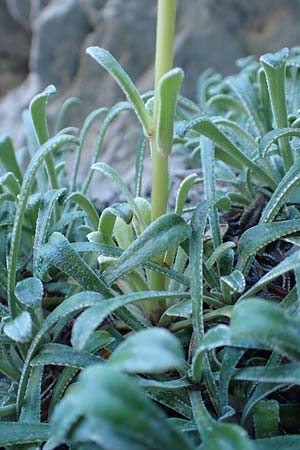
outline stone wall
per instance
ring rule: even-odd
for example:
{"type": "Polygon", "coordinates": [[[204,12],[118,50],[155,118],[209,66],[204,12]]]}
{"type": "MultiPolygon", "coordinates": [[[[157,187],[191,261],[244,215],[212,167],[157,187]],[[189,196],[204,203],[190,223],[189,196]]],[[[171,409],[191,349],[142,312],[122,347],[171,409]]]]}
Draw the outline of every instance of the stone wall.
{"type": "MultiPolygon", "coordinates": [[[[123,97],[115,82],[93,61],[85,53],[85,48],[91,45],[99,45],[110,50],[126,69],[142,91],[151,88],[152,84],[155,26],[155,0],[0,0],[0,133],[10,133],[18,146],[22,145],[24,138],[20,119],[22,110],[27,106],[31,97],[48,84],[55,83],[59,94],[51,103],[50,111],[53,115],[63,100],[71,95],[79,97],[82,103],[71,116],[72,123],[79,125],[83,117],[95,107],[111,105],[123,97]]],[[[300,45],[300,0],[178,0],[178,11],[175,64],[184,68],[185,75],[183,90],[186,95],[194,97],[197,77],[205,68],[212,66],[226,75],[236,69],[234,63],[237,58],[251,54],[257,55],[269,51],[273,51],[283,46],[300,45]]],[[[120,147],[120,138],[115,138],[104,156],[108,160],[119,160],[111,157],[120,147]]],[[[121,169],[125,172],[131,163],[127,153],[119,152],[121,169]]],[[[126,121],[121,119],[116,125],[116,131],[122,130],[126,121]]]]}

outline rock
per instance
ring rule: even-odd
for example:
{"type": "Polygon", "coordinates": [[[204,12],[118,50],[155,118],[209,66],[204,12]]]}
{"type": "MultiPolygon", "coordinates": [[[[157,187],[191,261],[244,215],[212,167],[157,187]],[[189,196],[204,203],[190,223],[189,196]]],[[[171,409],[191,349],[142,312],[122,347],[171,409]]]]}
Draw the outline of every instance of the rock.
{"type": "Polygon", "coordinates": [[[273,52],[284,46],[291,47],[299,44],[300,38],[300,29],[296,26],[300,18],[300,0],[266,0],[224,0],[221,2],[217,0],[211,0],[211,6],[213,13],[218,21],[226,22],[228,28],[236,40],[241,42],[244,55],[252,54],[258,56],[266,52],[273,52]]]}
{"type": "Polygon", "coordinates": [[[51,83],[55,84],[58,88],[65,88],[69,86],[75,75],[78,67],[78,62],[83,39],[90,30],[90,25],[86,8],[83,3],[77,0],[57,0],[49,4],[46,8],[42,10],[41,15],[34,21],[33,28],[33,37],[31,50],[30,65],[31,71],[37,74],[42,84],[46,85],[51,83]]]}
{"type": "Polygon", "coordinates": [[[6,0],[6,3],[9,11],[11,15],[14,19],[17,22],[22,26],[28,29],[30,29],[30,20],[31,4],[31,0],[6,0]]]}
{"type": "Polygon", "coordinates": [[[23,110],[28,107],[30,102],[36,93],[40,91],[41,87],[37,78],[34,74],[30,74],[22,85],[8,92],[2,99],[0,103],[0,117],[2,129],[2,134],[7,134],[11,136],[17,149],[25,144],[22,115],[23,110]]]}
{"type": "Polygon", "coordinates": [[[20,24],[21,26],[30,30],[30,18],[31,4],[31,0],[6,0],[6,4],[9,11],[14,20],[20,24]]]}
{"type": "Polygon", "coordinates": [[[21,27],[13,18],[10,14],[5,0],[0,0],[0,96],[5,95],[8,91],[21,83],[26,77],[28,73],[28,63],[30,48],[30,43],[31,33],[27,30],[21,27]]]}
{"type": "Polygon", "coordinates": [[[31,17],[31,21],[33,24],[33,22],[41,13],[44,8],[49,4],[51,0],[30,0],[31,2],[31,13],[30,11],[31,17]]]}
{"type": "MultiPolygon", "coordinates": [[[[94,62],[85,53],[85,48],[90,45],[100,45],[110,50],[119,60],[142,90],[152,88],[152,82],[155,30],[155,3],[147,0],[7,0],[13,17],[28,18],[28,6],[30,2],[32,19],[37,17],[32,26],[33,35],[30,60],[30,71],[37,74],[43,86],[53,82],[65,97],[70,94],[81,97],[83,103],[82,114],[87,112],[101,103],[109,105],[122,98],[122,94],[114,81],[94,62]]],[[[228,74],[234,70],[235,59],[250,53],[259,54],[266,51],[272,51],[283,45],[291,46],[300,43],[300,31],[298,26],[300,15],[300,0],[266,0],[262,2],[258,0],[194,0],[181,0],[178,4],[178,12],[175,59],[176,65],[182,66],[186,75],[183,86],[183,92],[190,97],[195,97],[195,85],[200,72],[209,66],[213,66],[222,73],[228,74]]],[[[24,70],[10,70],[8,76],[3,73],[0,78],[11,78],[13,86],[24,77],[24,70]]],[[[22,52],[23,58],[28,65],[28,49],[22,52]]],[[[29,38],[13,48],[24,47],[25,42],[29,43],[29,38]]],[[[12,61],[18,61],[17,55],[12,55],[12,61]]],[[[1,18],[8,15],[7,11],[1,18]]]]}
{"type": "MultiPolygon", "coordinates": [[[[108,49],[120,62],[142,92],[153,88],[154,51],[155,47],[155,1],[141,0],[30,0],[30,10],[32,39],[29,59],[30,33],[16,23],[18,16],[14,9],[25,8],[24,18],[28,16],[28,0],[0,0],[0,47],[4,56],[0,61],[0,96],[23,81],[26,76],[29,63],[30,75],[26,83],[15,91],[10,91],[0,102],[0,134],[8,131],[17,137],[18,146],[22,144],[20,124],[16,119],[22,107],[27,104],[29,91],[33,95],[50,83],[56,84],[60,96],[49,101],[49,111],[52,118],[64,100],[71,96],[79,97],[82,102],[81,106],[73,109],[66,120],[69,124],[80,126],[84,117],[92,110],[100,106],[109,106],[125,98],[115,81],[93,60],[85,52],[85,48],[92,45],[99,45],[108,49]],[[6,1],[10,4],[10,15],[6,5],[6,1]]],[[[223,74],[229,74],[236,70],[235,63],[237,58],[251,54],[257,55],[269,51],[274,51],[283,46],[300,45],[300,0],[179,0],[178,5],[175,50],[175,64],[183,68],[185,72],[182,92],[189,97],[196,98],[196,84],[199,74],[208,67],[214,67],[223,74]]],[[[136,123],[132,113],[123,113],[112,125],[108,134],[101,159],[110,163],[130,182],[134,172],[135,145],[134,132],[129,139],[128,128],[136,123]]],[[[90,161],[99,124],[93,128],[86,145],[81,174],[85,173],[90,161]]],[[[100,185],[102,201],[112,192],[106,181],[100,185]]],[[[91,191],[98,197],[97,181],[91,191]]],[[[150,171],[148,166],[146,180],[150,179],[150,171]]]]}

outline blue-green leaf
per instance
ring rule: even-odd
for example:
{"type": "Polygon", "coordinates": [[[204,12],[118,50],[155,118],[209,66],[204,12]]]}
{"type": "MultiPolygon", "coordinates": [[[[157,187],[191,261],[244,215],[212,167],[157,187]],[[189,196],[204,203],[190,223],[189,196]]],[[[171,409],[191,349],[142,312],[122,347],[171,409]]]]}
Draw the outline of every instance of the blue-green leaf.
{"type": "Polygon", "coordinates": [[[42,300],[43,294],[43,284],[38,278],[34,277],[30,277],[25,279],[18,282],[15,289],[15,295],[19,302],[28,307],[35,307],[40,305],[42,300]]]}
{"type": "Polygon", "coordinates": [[[66,345],[52,343],[50,344],[45,344],[38,353],[31,361],[32,366],[48,365],[65,366],[67,367],[82,368],[98,363],[102,361],[99,357],[92,355],[86,351],[77,351],[70,347],[66,345]]]}
{"type": "Polygon", "coordinates": [[[149,328],[151,329],[142,330],[131,335],[124,340],[114,351],[108,361],[108,364],[126,372],[139,373],[159,373],[174,369],[181,368],[184,362],[183,353],[178,340],[169,332],[162,328],[149,328]]]}
{"type": "Polygon", "coordinates": [[[106,296],[110,293],[101,277],[97,275],[72,247],[68,240],[61,234],[56,232],[50,237],[49,242],[42,247],[41,255],[46,261],[48,266],[52,265],[58,268],[67,274],[77,282],[83,289],[90,290],[94,290],[99,292],[106,296]]]}
{"type": "Polygon", "coordinates": [[[16,158],[16,155],[11,138],[5,135],[0,138],[0,160],[7,172],[12,172],[19,181],[21,184],[22,180],[22,173],[16,158]]]}
{"type": "Polygon", "coordinates": [[[280,306],[266,300],[256,298],[252,298],[239,303],[235,307],[232,314],[230,326],[230,330],[236,337],[241,338],[248,337],[256,339],[277,352],[288,357],[293,360],[300,361],[299,339],[300,327],[297,319],[292,317],[280,306]]]}
{"type": "Polygon", "coordinates": [[[150,134],[152,127],[152,121],[142,99],[135,86],[127,74],[124,70],[112,55],[106,50],[102,48],[98,47],[89,47],[86,52],[93,58],[114,78],[121,88],[129,101],[131,102],[138,118],[143,126],[144,132],[147,136],[150,134]]]}
{"type": "Polygon", "coordinates": [[[32,320],[30,315],[28,311],[24,311],[14,319],[6,323],[4,327],[4,333],[16,342],[25,343],[31,340],[32,334],[32,320]]]}
{"type": "Polygon", "coordinates": [[[158,99],[159,103],[158,110],[157,135],[157,145],[160,153],[165,156],[169,154],[171,150],[173,142],[173,138],[174,122],[177,99],[184,75],[183,70],[179,68],[174,68],[162,76],[159,82],[158,93],[159,91],[158,99]]]}
{"type": "Polygon", "coordinates": [[[186,436],[181,433],[166,420],[165,415],[145,394],[137,385],[136,381],[112,367],[104,366],[95,366],[85,370],[79,377],[79,381],[65,397],[55,410],[52,423],[52,429],[61,442],[70,442],[70,440],[75,444],[81,442],[83,438],[86,442],[91,444],[96,441],[98,445],[102,447],[110,442],[110,450],[127,450],[150,449],[163,450],[167,449],[178,450],[192,450],[194,447],[186,436]],[[73,426],[79,417],[85,418],[73,428],[73,426]]]}
{"type": "Polygon", "coordinates": [[[0,445],[2,446],[26,444],[37,443],[45,442],[50,436],[50,427],[48,424],[44,424],[28,422],[0,422],[0,445]]]}
{"type": "Polygon", "coordinates": [[[185,298],[189,294],[152,291],[147,291],[145,292],[138,292],[120,296],[100,303],[82,313],[76,321],[73,327],[72,334],[72,344],[77,350],[81,350],[84,348],[87,341],[93,332],[103,321],[108,315],[113,313],[119,308],[138,301],[157,301],[164,298],[185,298]]]}
{"type": "Polygon", "coordinates": [[[149,261],[150,259],[164,254],[168,248],[175,247],[189,237],[191,230],[189,225],[185,223],[183,219],[175,214],[171,213],[160,217],[147,227],[145,230],[123,253],[103,274],[105,282],[110,285],[116,280],[135,268],[149,261]]]}

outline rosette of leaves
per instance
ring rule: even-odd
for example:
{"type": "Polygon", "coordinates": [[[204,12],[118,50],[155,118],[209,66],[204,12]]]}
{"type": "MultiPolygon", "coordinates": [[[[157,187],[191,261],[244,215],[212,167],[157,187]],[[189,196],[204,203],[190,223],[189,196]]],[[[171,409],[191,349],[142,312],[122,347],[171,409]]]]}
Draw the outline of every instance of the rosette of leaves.
{"type": "Polygon", "coordinates": [[[16,156],[9,137],[0,140],[0,159],[3,170],[0,181],[0,272],[1,324],[0,445],[9,448],[37,449],[47,440],[46,449],[54,448],[63,443],[74,449],[172,449],[299,449],[298,401],[299,355],[298,347],[299,283],[299,205],[295,194],[299,176],[297,155],[298,121],[296,101],[298,70],[298,55],[295,49],[289,59],[286,50],[261,58],[261,66],[251,59],[242,62],[242,72],[235,77],[223,79],[208,72],[202,77],[199,89],[200,107],[178,94],[182,76],[181,70],[170,70],[159,85],[160,110],[157,146],[163,150],[172,147],[174,127],[176,143],[200,155],[203,178],[193,174],[183,180],[178,190],[175,210],[153,219],[149,200],[141,197],[144,150],[152,125],[153,93],[141,95],[117,61],[104,49],[92,48],[88,52],[115,77],[128,99],[109,109],[101,108],[89,114],[80,130],[64,127],[65,115],[76,100],[66,102],[59,114],[50,138],[46,117],[46,102],[55,89],[50,87],[34,98],[24,116],[27,135],[27,147],[16,156]],[[141,135],[137,147],[135,193],[131,192],[114,169],[99,161],[109,125],[124,110],[134,111],[141,125],[141,135]],[[100,171],[117,183],[125,199],[123,203],[112,205],[99,213],[86,193],[95,171],[100,171]],[[266,199],[255,223],[234,239],[225,234],[221,221],[223,210],[253,213],[248,209],[258,189],[266,199]],[[95,121],[101,121],[91,167],[82,183],[78,182],[78,170],[87,134],[95,121]],[[289,250],[253,280],[253,269],[263,255],[283,243],[289,250]],[[189,190],[203,180],[204,199],[196,205],[186,205],[189,190]],[[65,155],[71,151],[75,154],[75,167],[70,182],[65,182],[65,155]],[[153,289],[153,273],[159,274],[164,290],[153,289]],[[232,193],[220,189],[219,181],[236,187],[232,193]],[[22,155],[30,154],[29,165],[23,164],[22,155]]]}

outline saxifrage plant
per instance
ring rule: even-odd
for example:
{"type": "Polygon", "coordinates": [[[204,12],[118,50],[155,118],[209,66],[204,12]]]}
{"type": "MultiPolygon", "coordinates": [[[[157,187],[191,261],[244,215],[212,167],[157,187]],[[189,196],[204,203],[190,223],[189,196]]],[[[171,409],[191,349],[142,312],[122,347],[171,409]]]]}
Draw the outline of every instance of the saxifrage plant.
{"type": "Polygon", "coordinates": [[[0,143],[0,160],[4,172],[0,180],[0,254],[1,336],[0,445],[10,449],[39,449],[45,441],[44,450],[58,448],[62,443],[75,450],[125,449],[283,450],[300,448],[298,387],[300,370],[299,337],[299,203],[297,192],[299,182],[298,153],[299,136],[297,103],[300,57],[296,48],[289,58],[286,48],[276,54],[263,56],[260,64],[250,58],[239,62],[242,72],[228,79],[208,71],[199,80],[199,105],[179,95],[183,72],[172,68],[175,13],[175,0],[158,0],[158,15],[155,91],[141,96],[118,62],[105,50],[93,47],[87,52],[115,77],[128,99],[108,110],[102,107],[88,116],[79,132],[72,127],[64,128],[66,114],[76,103],[75,99],[66,102],[57,117],[53,137],[49,137],[45,104],[56,89],[51,86],[34,98],[24,116],[30,163],[24,166],[21,151],[16,158],[11,139],[3,136],[0,143]],[[144,133],[138,145],[134,196],[113,168],[98,162],[108,127],[121,111],[135,111],[144,133]],[[180,184],[174,213],[168,210],[168,157],[175,149],[201,165],[202,175],[188,175],[180,184]],[[95,170],[99,170],[117,183],[125,198],[123,203],[112,205],[99,213],[86,193],[95,170]],[[102,120],[91,167],[83,182],[78,183],[78,171],[86,137],[93,123],[102,120]],[[147,139],[151,145],[153,168],[152,204],[141,196],[143,157],[147,139]],[[188,192],[201,181],[204,186],[204,198],[195,205],[187,205],[188,192]],[[75,152],[74,171],[67,185],[65,154],[75,152]]]}

